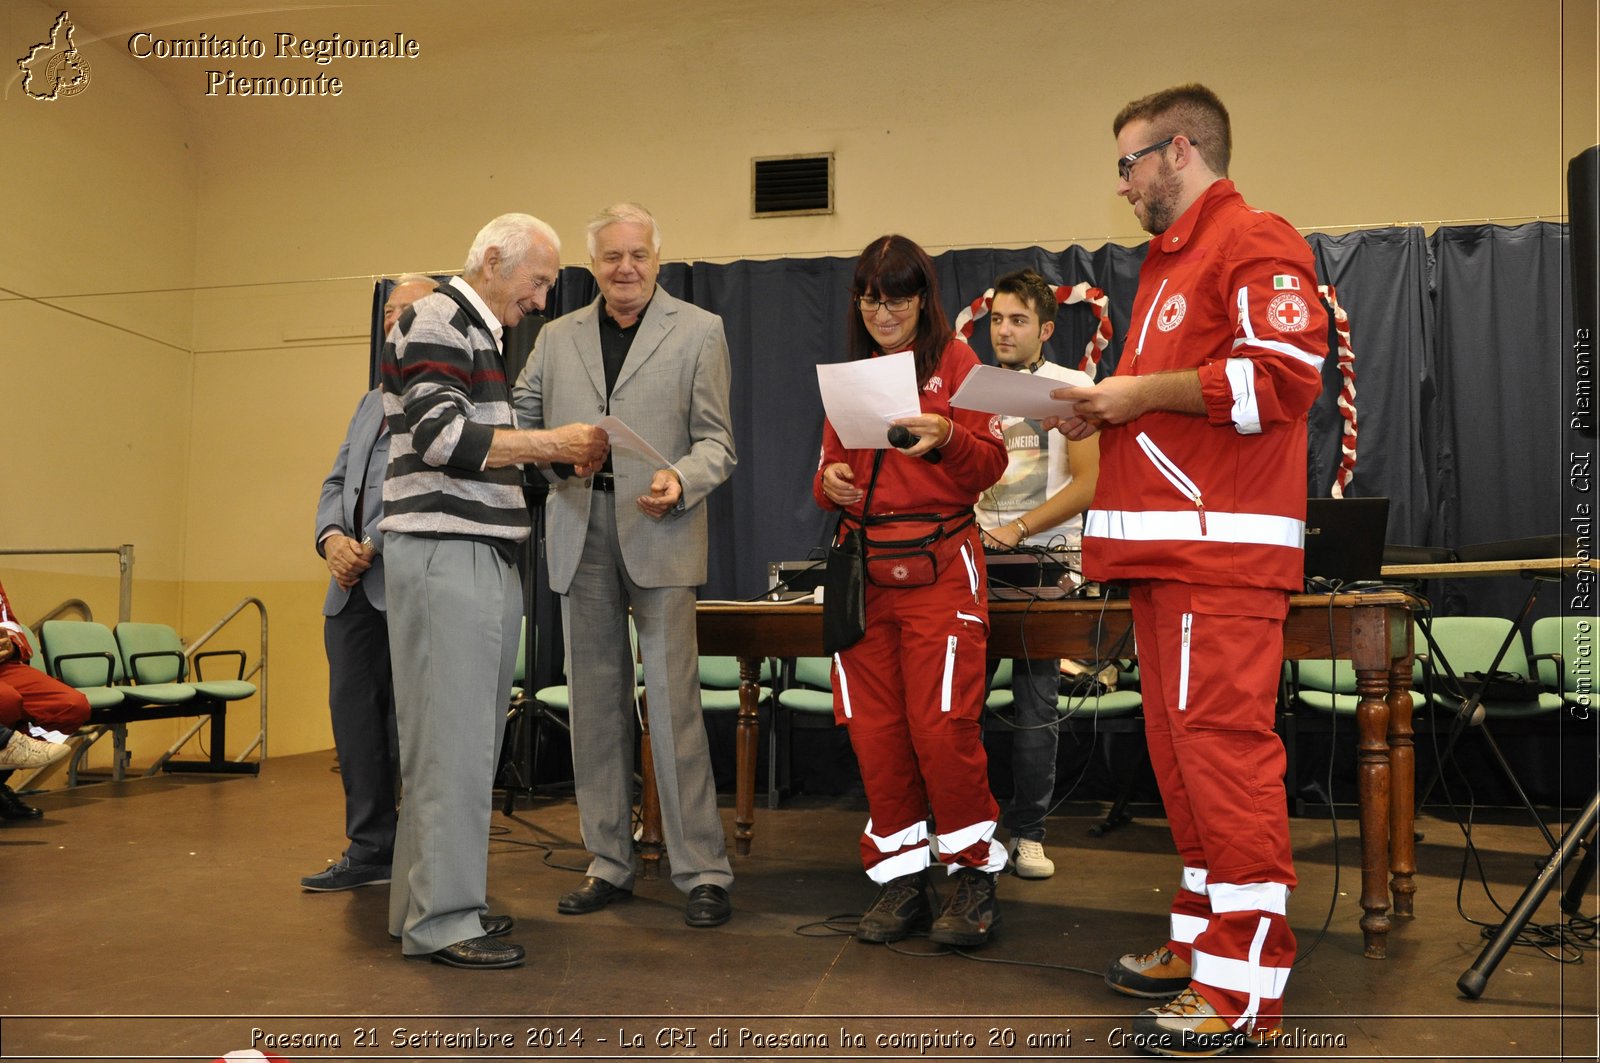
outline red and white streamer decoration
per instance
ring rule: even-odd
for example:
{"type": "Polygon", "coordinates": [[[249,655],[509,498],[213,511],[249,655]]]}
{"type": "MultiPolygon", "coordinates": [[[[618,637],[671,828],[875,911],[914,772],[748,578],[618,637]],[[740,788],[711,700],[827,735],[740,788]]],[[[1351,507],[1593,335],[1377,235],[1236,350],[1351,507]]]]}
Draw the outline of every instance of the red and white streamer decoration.
{"type": "MultiPolygon", "coordinates": [[[[1110,344],[1112,333],[1108,298],[1103,291],[1084,282],[1071,286],[1057,286],[1052,289],[1059,305],[1086,304],[1095,315],[1098,325],[1077,368],[1094,378],[1097,373],[1101,356],[1110,344]]],[[[965,340],[970,340],[974,331],[977,317],[989,314],[995,290],[991,288],[961,311],[954,323],[954,330],[965,340]]]]}
{"type": "Polygon", "coordinates": [[[1337,364],[1342,380],[1337,402],[1338,412],[1345,422],[1341,437],[1339,466],[1330,493],[1332,498],[1342,498],[1354,474],[1357,456],[1358,422],[1356,404],[1355,356],[1351,343],[1349,317],[1337,300],[1335,289],[1329,285],[1319,285],[1317,289],[1332,310],[1338,343],[1337,364]]]}

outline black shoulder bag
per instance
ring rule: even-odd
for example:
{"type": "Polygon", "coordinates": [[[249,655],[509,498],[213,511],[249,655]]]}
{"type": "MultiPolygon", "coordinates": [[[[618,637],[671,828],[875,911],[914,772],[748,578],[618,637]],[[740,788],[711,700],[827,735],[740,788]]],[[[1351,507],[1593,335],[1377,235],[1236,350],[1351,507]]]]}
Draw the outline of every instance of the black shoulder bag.
{"type": "MultiPolygon", "coordinates": [[[[830,656],[855,644],[865,635],[866,548],[864,523],[857,523],[852,528],[847,522],[847,512],[841,510],[827,557],[823,586],[823,649],[830,656]]],[[[863,518],[870,512],[870,502],[885,451],[879,448],[874,460],[873,469],[862,510],[863,518]]]]}

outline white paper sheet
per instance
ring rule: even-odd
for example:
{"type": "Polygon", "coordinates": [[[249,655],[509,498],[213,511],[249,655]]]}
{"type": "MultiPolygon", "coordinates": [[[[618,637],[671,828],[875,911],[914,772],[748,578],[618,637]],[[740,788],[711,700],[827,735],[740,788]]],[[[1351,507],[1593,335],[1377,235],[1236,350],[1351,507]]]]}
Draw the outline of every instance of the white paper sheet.
{"type": "Polygon", "coordinates": [[[821,395],[828,419],[845,447],[852,449],[887,449],[887,429],[893,420],[921,413],[913,354],[908,352],[842,363],[819,364],[816,368],[821,395]]]}
{"type": "Polygon", "coordinates": [[[1016,417],[1069,416],[1072,411],[1070,404],[1050,399],[1051,390],[1069,386],[1093,386],[1093,380],[1084,372],[1068,369],[1068,380],[1061,380],[1023,371],[980,365],[969,373],[951,400],[951,406],[1016,417]]]}
{"type": "Polygon", "coordinates": [[[656,469],[672,467],[672,463],[622,421],[619,417],[608,415],[596,423],[607,435],[613,449],[620,448],[635,451],[651,461],[656,469]]]}

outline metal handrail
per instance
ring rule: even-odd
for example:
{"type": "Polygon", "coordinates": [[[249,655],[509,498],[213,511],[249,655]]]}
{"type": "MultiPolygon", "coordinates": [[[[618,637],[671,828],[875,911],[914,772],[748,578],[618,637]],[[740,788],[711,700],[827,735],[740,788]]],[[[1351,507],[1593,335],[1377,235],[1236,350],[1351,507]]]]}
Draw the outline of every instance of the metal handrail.
{"type": "MultiPolygon", "coordinates": [[[[241,763],[259,746],[262,761],[267,758],[268,678],[268,617],[266,607],[260,599],[252,596],[243,598],[195,640],[185,646],[183,651],[188,662],[191,676],[196,674],[193,658],[196,652],[243,610],[252,605],[257,609],[260,619],[260,649],[257,665],[241,677],[247,681],[260,674],[257,690],[260,702],[260,715],[258,735],[234,760],[241,763]]],[[[194,736],[209,721],[200,718],[171,746],[162,757],[158,757],[147,774],[154,774],[194,736]]]]}
{"type": "Polygon", "coordinates": [[[134,560],[134,548],[132,544],[123,544],[117,547],[92,548],[0,549],[0,556],[22,555],[26,556],[47,555],[111,554],[118,557],[119,569],[119,622],[129,621],[131,617],[132,579],[134,560]]]}
{"type": "Polygon", "coordinates": [[[42,629],[43,624],[60,616],[69,611],[74,611],[80,614],[85,621],[93,621],[92,609],[84,600],[76,598],[69,598],[59,603],[29,627],[36,632],[42,629]]]}

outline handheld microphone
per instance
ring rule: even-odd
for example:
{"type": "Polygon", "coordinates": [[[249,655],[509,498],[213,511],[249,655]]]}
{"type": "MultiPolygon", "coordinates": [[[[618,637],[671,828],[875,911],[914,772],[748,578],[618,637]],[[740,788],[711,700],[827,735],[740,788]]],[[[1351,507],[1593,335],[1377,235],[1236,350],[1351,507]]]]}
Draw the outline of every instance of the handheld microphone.
{"type": "MultiPolygon", "coordinates": [[[[917,438],[909,429],[902,425],[893,425],[888,429],[887,440],[892,446],[898,449],[908,448],[916,444],[917,438]]],[[[937,464],[942,461],[943,453],[936,448],[922,454],[920,458],[933,464],[937,464]]]]}

